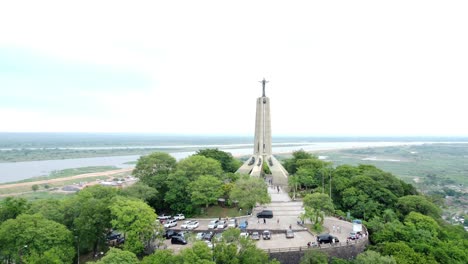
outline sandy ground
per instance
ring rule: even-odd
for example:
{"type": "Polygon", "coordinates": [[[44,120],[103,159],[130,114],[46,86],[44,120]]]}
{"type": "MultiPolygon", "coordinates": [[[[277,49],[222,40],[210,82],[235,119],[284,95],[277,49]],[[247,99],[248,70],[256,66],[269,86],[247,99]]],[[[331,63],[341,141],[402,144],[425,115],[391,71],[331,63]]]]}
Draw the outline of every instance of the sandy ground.
{"type": "MultiPolygon", "coordinates": [[[[8,188],[12,188],[26,186],[31,186],[35,184],[42,184],[58,182],[77,179],[81,179],[93,177],[106,176],[110,176],[116,174],[132,171],[134,169],[132,168],[127,168],[123,169],[113,170],[101,172],[89,173],[72,176],[52,179],[35,181],[29,182],[18,183],[8,184],[9,183],[0,185],[0,189],[8,188]]],[[[13,194],[7,194],[10,195],[15,195],[13,194]]]]}

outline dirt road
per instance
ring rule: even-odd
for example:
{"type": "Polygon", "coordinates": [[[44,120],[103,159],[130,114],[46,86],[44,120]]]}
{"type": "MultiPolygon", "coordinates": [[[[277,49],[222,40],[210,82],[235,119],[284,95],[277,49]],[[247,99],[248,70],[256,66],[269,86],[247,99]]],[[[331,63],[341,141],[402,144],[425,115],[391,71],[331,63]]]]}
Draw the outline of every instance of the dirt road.
{"type": "Polygon", "coordinates": [[[50,183],[59,182],[76,179],[80,179],[93,177],[106,176],[110,176],[116,174],[132,171],[134,169],[132,168],[124,168],[126,169],[121,169],[108,171],[91,173],[81,174],[73,176],[43,180],[28,182],[18,183],[8,184],[4,184],[0,185],[0,189],[11,188],[26,186],[31,186],[35,184],[43,184],[50,183]]]}

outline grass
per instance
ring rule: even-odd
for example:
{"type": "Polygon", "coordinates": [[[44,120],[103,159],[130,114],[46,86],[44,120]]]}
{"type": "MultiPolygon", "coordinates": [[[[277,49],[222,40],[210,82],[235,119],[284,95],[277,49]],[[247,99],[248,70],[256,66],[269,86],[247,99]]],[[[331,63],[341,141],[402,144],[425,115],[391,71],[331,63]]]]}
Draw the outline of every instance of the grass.
{"type": "Polygon", "coordinates": [[[228,207],[214,206],[210,206],[210,207],[201,209],[203,210],[201,214],[193,216],[196,218],[217,218],[222,217],[220,218],[231,217],[237,217],[246,214],[238,211],[240,210],[236,207],[232,207],[232,208],[228,207]]]}
{"type": "MultiPolygon", "coordinates": [[[[74,194],[61,193],[55,192],[42,191],[38,191],[36,192],[29,193],[17,195],[15,197],[25,198],[25,199],[30,201],[34,200],[49,199],[63,199],[69,196],[74,194]]],[[[0,197],[0,200],[7,198],[5,197],[0,197]]]]}
{"type": "Polygon", "coordinates": [[[44,176],[36,177],[14,182],[9,182],[12,183],[21,183],[37,181],[43,180],[47,180],[67,177],[74,176],[82,174],[98,172],[101,172],[113,170],[115,170],[120,169],[114,166],[92,166],[88,167],[83,167],[67,169],[56,171],[51,172],[48,176],[44,176]]]}

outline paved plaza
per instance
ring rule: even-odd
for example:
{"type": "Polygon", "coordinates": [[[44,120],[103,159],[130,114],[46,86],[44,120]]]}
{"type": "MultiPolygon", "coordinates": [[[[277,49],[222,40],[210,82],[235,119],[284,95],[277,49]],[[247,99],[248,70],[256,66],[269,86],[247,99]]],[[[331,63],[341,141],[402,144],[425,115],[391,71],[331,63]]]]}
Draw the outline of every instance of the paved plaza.
{"type": "MultiPolygon", "coordinates": [[[[255,207],[250,216],[237,217],[238,221],[248,220],[248,226],[247,230],[249,233],[253,230],[258,231],[269,230],[273,233],[271,240],[265,240],[261,239],[256,242],[257,246],[262,249],[273,249],[297,247],[306,247],[308,242],[315,242],[317,234],[309,232],[302,226],[298,224],[299,216],[304,210],[302,201],[291,201],[287,193],[280,188],[280,190],[275,186],[269,186],[268,191],[271,197],[271,203],[255,207]],[[274,218],[269,219],[258,219],[256,216],[257,213],[265,209],[273,211],[274,218]],[[286,238],[285,231],[291,227],[295,234],[295,238],[286,238]]],[[[332,217],[326,217],[324,223],[324,231],[321,233],[329,233],[338,237],[341,243],[346,243],[346,238],[352,230],[352,223],[348,222],[332,217]]],[[[201,225],[196,229],[191,232],[197,233],[208,230],[207,225],[212,219],[197,219],[201,225]]],[[[165,244],[176,252],[188,246],[175,245],[171,245],[170,240],[166,240],[165,244]]],[[[180,223],[174,229],[180,229],[180,223]]],[[[220,232],[223,230],[215,230],[215,232],[220,232]]]]}

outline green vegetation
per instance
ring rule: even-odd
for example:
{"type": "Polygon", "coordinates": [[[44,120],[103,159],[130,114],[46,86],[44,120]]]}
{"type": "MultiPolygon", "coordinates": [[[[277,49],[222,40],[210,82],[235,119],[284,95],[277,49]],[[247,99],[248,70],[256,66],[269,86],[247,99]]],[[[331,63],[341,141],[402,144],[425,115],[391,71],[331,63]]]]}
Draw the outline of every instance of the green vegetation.
{"type": "Polygon", "coordinates": [[[441,210],[428,197],[418,194],[415,188],[394,176],[371,165],[360,165],[356,166],[344,165],[329,169],[330,177],[324,177],[323,168],[327,168],[329,163],[322,161],[312,155],[300,151],[293,153],[291,159],[285,160],[285,167],[294,170],[296,179],[290,182],[291,186],[297,185],[297,191],[304,196],[305,216],[311,219],[315,223],[319,222],[315,216],[336,210],[332,213],[344,217],[348,211],[353,219],[358,218],[363,220],[369,231],[371,244],[370,249],[379,254],[368,253],[356,259],[357,263],[373,263],[375,259],[382,263],[468,263],[468,255],[466,251],[468,240],[468,233],[464,231],[463,226],[452,226],[442,220],[440,216],[441,210]],[[333,200],[333,206],[328,203],[333,200]]]}
{"type": "MultiPolygon", "coordinates": [[[[264,181],[224,171],[218,160],[200,155],[194,155],[178,162],[167,154],[155,153],[139,159],[135,174],[141,181],[138,185],[122,190],[97,185],[86,188],[77,193],[59,200],[52,199],[31,201],[16,197],[10,197],[0,201],[0,263],[73,263],[78,249],[81,254],[92,254],[102,251],[108,252],[98,263],[230,263],[234,264],[267,263],[279,263],[271,259],[250,240],[239,238],[239,229],[227,230],[222,242],[215,243],[214,249],[210,250],[204,242],[197,242],[190,248],[185,248],[177,254],[164,250],[158,250],[152,254],[152,246],[161,240],[161,227],[156,220],[155,212],[183,213],[187,215],[198,212],[215,203],[211,198],[202,196],[203,192],[212,192],[211,196],[225,196],[232,200],[236,199],[246,209],[257,203],[268,202],[263,195],[267,191],[264,181]],[[121,249],[109,249],[106,237],[111,230],[117,230],[122,233],[126,243],[117,246],[121,249]],[[243,199],[238,193],[242,193],[250,199],[243,199]]],[[[303,199],[306,212],[304,216],[319,225],[324,214],[346,215],[348,211],[352,218],[362,218],[370,235],[370,250],[353,260],[331,259],[332,263],[468,263],[467,243],[468,235],[461,226],[453,226],[446,223],[440,217],[441,212],[430,197],[419,194],[413,186],[371,165],[341,165],[336,168],[312,155],[298,152],[293,154],[291,159],[285,161],[285,167],[294,171],[292,185],[303,199]]],[[[310,251],[300,263],[327,263],[330,259],[318,251],[310,251]]],[[[219,210],[215,217],[224,216],[219,210]]]]}
{"type": "Polygon", "coordinates": [[[445,219],[455,215],[460,215],[468,209],[468,199],[466,195],[468,192],[468,161],[468,144],[458,143],[447,143],[445,144],[429,144],[408,146],[384,147],[321,152],[320,154],[328,156],[328,159],[338,165],[345,164],[353,164],[351,165],[364,164],[373,165],[381,169],[392,173],[407,182],[411,182],[417,189],[429,196],[431,201],[435,202],[444,209],[445,219]]]}

